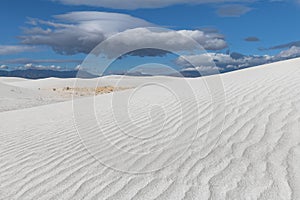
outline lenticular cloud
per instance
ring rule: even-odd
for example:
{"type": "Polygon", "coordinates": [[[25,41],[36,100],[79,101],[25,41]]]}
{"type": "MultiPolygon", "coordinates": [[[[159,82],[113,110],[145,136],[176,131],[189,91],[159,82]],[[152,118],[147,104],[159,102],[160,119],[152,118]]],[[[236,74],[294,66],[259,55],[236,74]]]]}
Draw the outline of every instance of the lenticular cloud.
{"type": "MultiPolygon", "coordinates": [[[[52,49],[61,54],[71,55],[79,53],[89,54],[93,48],[108,38],[118,33],[123,32],[122,38],[118,37],[118,41],[110,45],[125,46],[130,48],[143,45],[147,46],[149,42],[158,43],[168,47],[168,49],[184,51],[185,50],[191,50],[189,42],[182,40],[182,35],[190,37],[202,45],[204,49],[211,50],[218,50],[226,48],[227,44],[222,35],[216,32],[207,32],[200,30],[185,30],[158,32],[154,32],[146,27],[159,27],[142,19],[136,18],[129,15],[116,13],[98,12],[72,12],[66,14],[55,16],[55,21],[53,22],[40,20],[41,19],[32,19],[28,22],[32,25],[26,28],[23,35],[20,37],[23,44],[38,45],[46,45],[51,47],[52,49]]],[[[141,54],[145,57],[145,52],[141,54]]]]}

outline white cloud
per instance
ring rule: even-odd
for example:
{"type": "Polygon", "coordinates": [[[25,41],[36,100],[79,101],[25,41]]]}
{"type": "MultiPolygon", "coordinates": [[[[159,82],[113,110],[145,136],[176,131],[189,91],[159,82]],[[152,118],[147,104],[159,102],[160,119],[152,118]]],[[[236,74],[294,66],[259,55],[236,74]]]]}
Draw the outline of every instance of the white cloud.
{"type": "Polygon", "coordinates": [[[36,47],[24,45],[0,45],[0,55],[4,55],[15,54],[24,52],[28,52],[35,51],[36,49],[36,47]]]}
{"type": "MultiPolygon", "coordinates": [[[[225,48],[227,45],[225,41],[214,33],[212,34],[206,34],[204,31],[194,30],[166,31],[160,32],[153,31],[146,28],[137,28],[135,29],[127,30],[121,33],[116,37],[110,40],[105,45],[106,52],[102,52],[111,57],[117,56],[129,49],[138,49],[155,47],[155,48],[172,52],[187,51],[191,51],[197,49],[197,45],[202,45],[205,49],[210,50],[217,50],[225,48]]],[[[134,54],[143,56],[146,54],[152,54],[147,51],[141,51],[134,54]]]]}
{"type": "Polygon", "coordinates": [[[268,63],[273,62],[284,60],[292,58],[300,57],[300,47],[291,47],[290,49],[282,51],[278,54],[273,56],[267,55],[260,56],[254,55],[246,56],[241,54],[235,53],[230,54],[216,53],[211,53],[195,55],[183,56],[179,57],[176,61],[176,64],[182,66],[184,70],[188,69],[191,70],[196,68],[207,70],[217,69],[221,71],[235,70],[237,69],[249,67],[256,66],[268,63]],[[188,60],[196,65],[196,67],[193,66],[185,60],[188,60]]]}
{"type": "Polygon", "coordinates": [[[32,69],[47,70],[61,70],[61,66],[51,65],[35,65],[31,63],[27,63],[29,64],[25,64],[22,68],[21,66],[20,69],[32,69]]]}
{"type": "Polygon", "coordinates": [[[8,66],[4,65],[0,65],[0,69],[8,69],[8,66]]]}
{"type": "Polygon", "coordinates": [[[88,53],[98,44],[113,34],[133,28],[144,26],[155,26],[150,23],[140,19],[124,14],[100,12],[70,12],[70,13],[54,16],[59,22],[53,22],[36,19],[30,19],[30,24],[35,26],[26,30],[21,38],[23,44],[47,45],[52,47],[56,51],[62,54],[88,53]],[[45,26],[49,26],[44,31],[40,30],[45,26]]]}
{"type": "Polygon", "coordinates": [[[208,66],[212,67],[217,66],[222,67],[226,67],[229,65],[233,65],[239,67],[241,67],[245,65],[250,61],[252,60],[248,58],[250,57],[242,57],[238,59],[235,59],[231,56],[227,54],[217,53],[208,53],[206,54],[183,56],[179,57],[177,61],[177,64],[182,66],[185,67],[190,67],[190,63],[189,63],[185,60],[188,60],[198,66],[204,66],[208,67],[208,66]]]}
{"type": "Polygon", "coordinates": [[[23,44],[40,45],[47,45],[52,47],[57,52],[63,54],[89,53],[98,44],[114,34],[122,32],[123,33],[114,40],[110,40],[111,52],[118,51],[122,48],[132,49],[143,46],[146,47],[155,44],[159,44],[171,50],[191,50],[190,39],[189,42],[186,36],[191,37],[205,48],[211,50],[217,50],[225,48],[227,45],[222,35],[216,32],[207,32],[199,30],[190,30],[168,31],[158,32],[145,28],[151,26],[151,27],[156,26],[149,22],[124,14],[100,12],[73,12],[62,15],[54,16],[59,22],[52,22],[35,19],[31,19],[30,24],[34,25],[34,27],[26,29],[25,34],[21,37],[23,44]],[[41,30],[43,26],[48,26],[45,32],[41,30]]]}
{"type": "Polygon", "coordinates": [[[196,70],[200,72],[203,71],[211,71],[220,70],[222,69],[216,66],[197,66],[199,67],[191,68],[186,68],[181,71],[194,71],[196,70]]]}
{"type": "Polygon", "coordinates": [[[85,1],[79,0],[53,0],[60,2],[64,4],[75,5],[84,5],[100,7],[112,8],[121,9],[128,9],[149,8],[157,8],[181,4],[191,4],[189,5],[198,4],[216,3],[231,2],[248,2],[252,0],[239,0],[241,1],[233,0],[121,0],[123,1],[117,0],[83,0],[85,1]]]}
{"type": "Polygon", "coordinates": [[[277,56],[283,58],[287,58],[296,57],[300,56],[300,47],[292,46],[290,49],[281,51],[277,56]]]}

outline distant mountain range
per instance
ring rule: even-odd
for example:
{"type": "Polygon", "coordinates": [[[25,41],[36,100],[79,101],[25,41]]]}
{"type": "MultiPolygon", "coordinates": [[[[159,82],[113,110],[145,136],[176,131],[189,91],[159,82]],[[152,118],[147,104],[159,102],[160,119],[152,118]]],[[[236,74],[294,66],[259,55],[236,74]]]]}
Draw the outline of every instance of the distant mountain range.
{"type": "MultiPolygon", "coordinates": [[[[34,69],[27,69],[25,70],[14,70],[12,71],[0,70],[0,77],[17,77],[31,79],[38,79],[54,77],[57,78],[76,78],[78,73],[78,71],[77,70],[67,71],[48,70],[34,69]]],[[[94,78],[98,77],[98,76],[88,73],[89,72],[80,71],[80,78],[94,78]]]]}
{"type": "MultiPolygon", "coordinates": [[[[80,72],[76,70],[66,71],[51,70],[39,69],[26,69],[22,70],[16,70],[10,71],[4,70],[0,70],[0,77],[17,77],[31,79],[38,79],[54,77],[55,78],[76,78],[80,77],[81,78],[96,78],[100,76],[98,76],[82,70],[80,72]]],[[[179,77],[187,77],[192,78],[201,77],[200,73],[196,70],[194,71],[180,71],[180,73],[169,74],[168,76],[179,77]]],[[[109,75],[118,75],[137,76],[151,76],[153,75],[136,72],[131,72],[129,73],[116,73],[106,74],[109,75]]],[[[223,73],[235,70],[235,69],[231,70],[224,70],[220,72],[223,73]]]]}

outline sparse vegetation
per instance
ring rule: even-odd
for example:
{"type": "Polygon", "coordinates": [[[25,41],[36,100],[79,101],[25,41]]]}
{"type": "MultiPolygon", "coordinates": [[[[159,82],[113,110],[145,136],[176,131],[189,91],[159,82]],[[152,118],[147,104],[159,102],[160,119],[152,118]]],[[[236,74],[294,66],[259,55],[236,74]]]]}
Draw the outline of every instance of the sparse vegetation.
{"type": "Polygon", "coordinates": [[[115,91],[120,91],[128,89],[131,89],[128,87],[121,87],[105,86],[93,88],[83,87],[84,88],[77,87],[73,88],[68,86],[67,87],[61,88],[53,88],[53,91],[60,92],[63,94],[79,96],[88,96],[104,94],[111,93],[115,91]]]}

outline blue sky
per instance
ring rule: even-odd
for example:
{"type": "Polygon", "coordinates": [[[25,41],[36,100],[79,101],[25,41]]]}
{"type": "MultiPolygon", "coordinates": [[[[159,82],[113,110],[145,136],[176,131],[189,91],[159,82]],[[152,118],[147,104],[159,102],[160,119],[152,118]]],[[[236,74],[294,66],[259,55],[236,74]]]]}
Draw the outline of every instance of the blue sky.
{"type": "MultiPolygon", "coordinates": [[[[58,20],[54,15],[63,15],[71,12],[86,11],[91,11],[117,13],[122,13],[134,18],[132,23],[136,23],[137,20],[143,20],[142,25],[136,27],[142,27],[145,23],[151,23],[155,25],[179,31],[182,30],[200,30],[206,32],[209,30],[220,35],[226,43],[227,47],[221,46],[208,52],[222,55],[231,52],[237,52],[251,57],[255,55],[267,55],[277,57],[272,60],[282,60],[276,56],[282,52],[285,56],[290,48],[294,48],[283,58],[298,57],[300,45],[300,27],[297,22],[300,18],[300,4],[297,0],[275,1],[238,1],[245,3],[231,2],[224,3],[222,0],[217,0],[216,3],[206,3],[210,1],[194,0],[192,5],[185,3],[190,1],[172,1],[167,5],[160,5],[159,1],[146,0],[143,4],[138,1],[131,1],[131,4],[126,4],[126,1],[120,1],[112,0],[110,4],[101,0],[95,5],[90,0],[84,1],[87,5],[72,5],[82,1],[60,0],[55,1],[47,0],[28,0],[24,1],[10,0],[2,0],[0,7],[0,23],[1,27],[0,48],[0,66],[8,66],[9,68],[18,67],[28,64],[47,66],[53,65],[65,68],[73,68],[79,64],[80,60],[84,59],[89,49],[85,50],[79,50],[63,56],[61,50],[55,50],[55,44],[51,41],[52,34],[47,35],[47,42],[33,39],[39,34],[32,29],[37,27],[44,30],[61,31],[56,27],[51,27],[51,25],[39,22],[41,20],[49,22],[71,24],[75,26],[83,22],[76,22],[77,18],[81,20],[79,16],[83,15],[74,15],[73,19],[66,22],[67,15],[58,20]],[[34,25],[28,23],[32,17],[36,20],[34,25]],[[24,32],[24,27],[31,31],[29,34],[24,32]],[[25,39],[19,36],[27,35],[25,39]],[[251,41],[245,41],[249,36],[251,41]],[[278,46],[278,48],[271,48],[278,46]]],[[[97,25],[103,30],[111,29],[107,23],[105,24],[97,21],[97,25]]],[[[86,12],[83,14],[88,16],[88,20],[93,21],[93,13],[86,12]]],[[[113,30],[127,30],[127,26],[123,24],[121,28],[114,26],[113,30]]],[[[163,58],[159,57],[161,62],[170,63],[167,55],[163,58]]],[[[127,58],[127,65],[133,64],[132,58],[127,58]]],[[[148,57],[147,62],[151,59],[158,61],[155,57],[148,57]]],[[[118,17],[112,16],[117,22],[118,17]]],[[[78,36],[83,37],[84,32],[78,36]]],[[[90,33],[87,33],[87,37],[90,37],[90,33]]],[[[138,57],[136,63],[140,62],[138,57]]],[[[206,33],[210,37],[211,33],[206,33]]],[[[137,28],[129,26],[128,28],[137,28]]],[[[76,39],[76,35],[72,36],[76,39]]]]}

